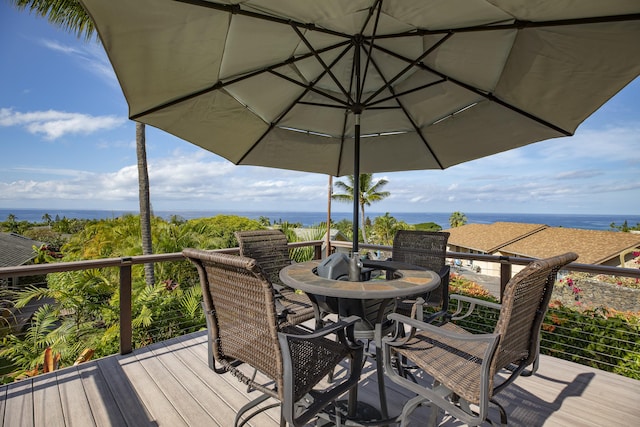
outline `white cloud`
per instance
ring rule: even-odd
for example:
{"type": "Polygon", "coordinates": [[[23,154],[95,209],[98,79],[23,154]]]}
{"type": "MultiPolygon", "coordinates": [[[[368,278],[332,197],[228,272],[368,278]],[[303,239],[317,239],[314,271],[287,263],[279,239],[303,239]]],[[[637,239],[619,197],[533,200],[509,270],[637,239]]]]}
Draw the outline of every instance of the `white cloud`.
{"type": "Polygon", "coordinates": [[[79,47],[62,44],[54,40],[43,39],[39,42],[48,49],[61,53],[70,57],[75,61],[79,63],[81,67],[87,70],[98,77],[107,84],[114,87],[119,87],[114,71],[101,45],[97,43],[88,43],[84,44],[79,47]]]}
{"type": "Polygon", "coordinates": [[[15,111],[11,108],[0,108],[0,126],[6,127],[15,126],[22,126],[29,132],[33,134],[41,134],[48,140],[54,140],[68,134],[89,134],[105,130],[111,130],[125,123],[126,119],[114,116],[92,116],[87,114],[77,113],[71,113],[53,110],[28,112],[24,113],[15,111]]]}

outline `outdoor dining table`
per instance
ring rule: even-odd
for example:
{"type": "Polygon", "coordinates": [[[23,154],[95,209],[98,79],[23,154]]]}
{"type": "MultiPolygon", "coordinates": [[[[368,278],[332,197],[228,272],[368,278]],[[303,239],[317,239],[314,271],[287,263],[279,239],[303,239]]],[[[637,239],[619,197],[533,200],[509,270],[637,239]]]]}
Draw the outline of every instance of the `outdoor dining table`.
{"type": "Polygon", "coordinates": [[[390,261],[362,260],[363,268],[388,271],[387,279],[379,280],[357,281],[335,280],[318,276],[315,271],[321,261],[316,259],[308,262],[297,263],[286,267],[280,271],[279,275],[282,282],[291,287],[306,292],[314,304],[317,304],[316,296],[337,298],[339,308],[337,313],[341,315],[341,307],[354,300],[380,300],[381,304],[378,315],[374,322],[374,328],[371,335],[376,347],[376,368],[379,387],[380,412],[365,403],[357,401],[357,388],[353,389],[349,394],[347,414],[348,419],[352,421],[363,421],[380,418],[380,422],[374,425],[383,425],[385,420],[390,420],[388,413],[384,383],[384,376],[381,351],[383,332],[383,325],[386,320],[382,315],[384,308],[399,298],[426,293],[438,287],[440,280],[438,273],[414,265],[390,261]]]}

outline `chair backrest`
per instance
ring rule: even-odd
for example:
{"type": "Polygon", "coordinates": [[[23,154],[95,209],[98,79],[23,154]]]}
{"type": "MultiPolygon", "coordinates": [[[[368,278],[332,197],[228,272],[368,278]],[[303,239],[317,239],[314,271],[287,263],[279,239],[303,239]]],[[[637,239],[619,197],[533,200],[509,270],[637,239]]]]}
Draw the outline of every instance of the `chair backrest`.
{"type": "MultiPolygon", "coordinates": [[[[403,262],[427,268],[439,274],[445,265],[447,244],[450,233],[446,232],[414,231],[415,230],[398,230],[394,238],[392,253],[392,257],[393,261],[403,262]]],[[[427,302],[431,305],[442,306],[448,298],[448,280],[441,280],[441,285],[429,294],[429,298],[427,302]]]]}
{"type": "Polygon", "coordinates": [[[279,275],[281,269],[291,264],[287,239],[284,233],[280,230],[274,230],[265,230],[239,231],[234,233],[239,243],[240,255],[251,258],[256,260],[269,280],[274,284],[282,285],[279,275]]]}
{"type": "MultiPolygon", "coordinates": [[[[199,273],[202,288],[204,308],[212,334],[213,353],[216,361],[228,369],[232,369],[233,360],[237,360],[247,363],[260,371],[276,382],[278,393],[283,391],[283,369],[281,348],[278,341],[277,317],[272,286],[254,259],[232,255],[187,248],[182,253],[195,265],[199,273]]],[[[258,387],[262,391],[276,397],[271,389],[258,387]]],[[[243,375],[239,372],[233,373],[237,375],[243,375]]]]}
{"type": "Polygon", "coordinates": [[[545,317],[558,271],[567,264],[576,260],[578,256],[574,253],[567,253],[545,259],[533,261],[517,274],[506,284],[499,318],[494,331],[501,337],[496,350],[491,369],[490,379],[500,370],[513,364],[518,366],[520,371],[535,361],[538,355],[538,345],[542,323],[545,317]]]}

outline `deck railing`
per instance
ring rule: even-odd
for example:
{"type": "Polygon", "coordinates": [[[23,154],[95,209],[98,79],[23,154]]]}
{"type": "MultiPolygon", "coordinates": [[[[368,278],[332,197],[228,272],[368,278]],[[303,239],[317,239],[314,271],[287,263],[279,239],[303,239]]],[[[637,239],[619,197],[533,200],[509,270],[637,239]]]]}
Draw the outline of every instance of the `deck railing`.
{"type": "MultiPolygon", "coordinates": [[[[45,275],[51,273],[74,271],[102,268],[119,268],[120,316],[120,354],[127,354],[133,350],[132,333],[132,266],[140,264],[185,261],[181,253],[170,253],[127,257],[33,265],[0,268],[0,280],[19,277],[45,275]]],[[[509,257],[453,252],[448,252],[448,257],[455,259],[478,261],[494,263],[499,266],[500,275],[499,279],[501,295],[505,285],[512,275],[512,267],[528,264],[531,260],[527,258],[509,257]]],[[[565,268],[566,270],[624,277],[640,278],[640,269],[622,268],[572,263],[565,268]]],[[[313,246],[315,259],[321,258],[321,248],[323,241],[291,243],[290,247],[304,247],[313,246]]],[[[391,253],[391,248],[387,246],[361,244],[360,248],[391,253]]],[[[350,244],[345,242],[332,241],[331,246],[338,250],[346,250],[350,249],[350,244]]],[[[226,253],[238,253],[238,248],[215,250],[226,253]]],[[[631,338],[640,349],[640,335],[631,338]]],[[[640,377],[640,370],[637,365],[631,376],[640,377]]],[[[631,358],[640,359],[640,350],[631,358]]],[[[588,333],[583,340],[587,340],[585,345],[590,345],[588,333]]],[[[640,312],[640,306],[636,311],[640,312]]]]}

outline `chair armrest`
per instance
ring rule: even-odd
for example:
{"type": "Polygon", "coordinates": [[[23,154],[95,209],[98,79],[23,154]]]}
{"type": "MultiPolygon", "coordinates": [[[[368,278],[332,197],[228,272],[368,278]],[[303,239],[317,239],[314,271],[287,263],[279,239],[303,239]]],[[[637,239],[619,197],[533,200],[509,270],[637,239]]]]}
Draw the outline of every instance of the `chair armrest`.
{"type": "Polygon", "coordinates": [[[441,319],[437,324],[443,324],[449,321],[448,305],[449,303],[449,295],[448,291],[450,272],[450,268],[448,265],[444,265],[438,273],[441,282],[440,287],[433,292],[442,292],[442,306],[440,311],[431,314],[424,319],[424,306],[428,303],[421,297],[416,298],[412,312],[412,313],[416,313],[417,320],[426,321],[433,324],[437,319],[441,319]]]}
{"type": "Polygon", "coordinates": [[[327,336],[335,332],[340,337],[342,342],[345,335],[345,329],[347,332],[348,341],[353,348],[352,344],[356,342],[353,336],[353,330],[356,322],[357,322],[361,319],[357,316],[350,316],[348,317],[332,323],[322,328],[309,333],[305,331],[302,333],[282,332],[278,332],[278,336],[284,338],[293,338],[301,340],[310,340],[327,336]]]}
{"type": "Polygon", "coordinates": [[[495,303],[463,295],[457,294],[453,294],[449,296],[450,301],[457,300],[457,305],[456,309],[451,316],[451,320],[458,320],[463,319],[467,317],[472,314],[476,306],[482,306],[494,309],[499,310],[501,309],[502,305],[498,303],[495,303]],[[463,311],[463,302],[469,303],[466,313],[460,316],[459,314],[463,311]]]}
{"type": "MultiPolygon", "coordinates": [[[[485,342],[490,345],[488,349],[496,346],[499,338],[499,334],[462,334],[454,332],[432,324],[426,323],[397,313],[393,313],[387,316],[391,320],[397,321],[410,326],[417,331],[425,331],[450,339],[464,341],[470,341],[485,342]]],[[[390,337],[382,339],[384,343],[393,346],[394,344],[394,337],[390,337]]],[[[403,345],[406,340],[400,338],[400,345],[403,345]]]]}

